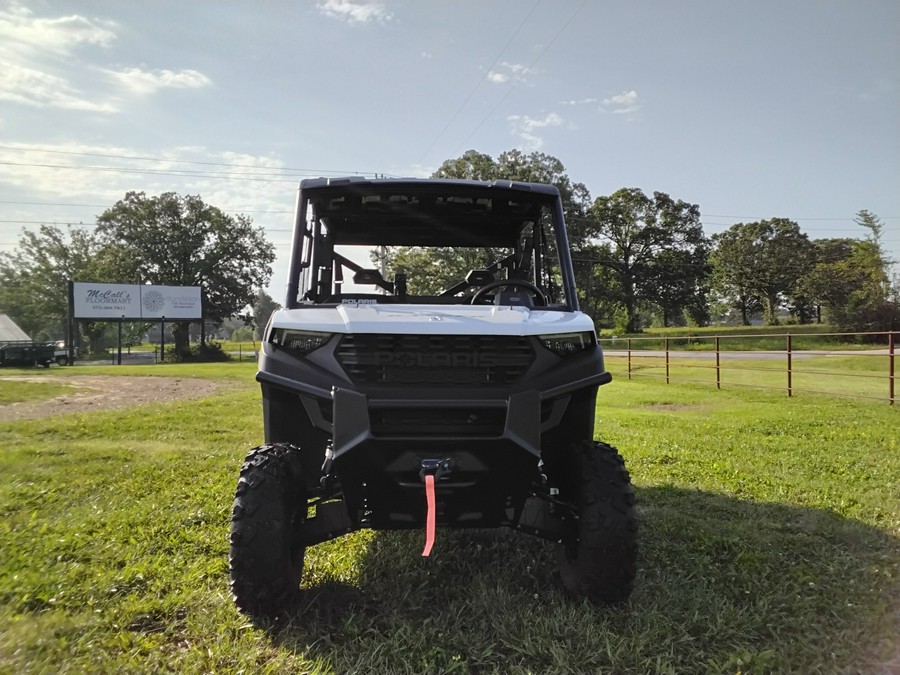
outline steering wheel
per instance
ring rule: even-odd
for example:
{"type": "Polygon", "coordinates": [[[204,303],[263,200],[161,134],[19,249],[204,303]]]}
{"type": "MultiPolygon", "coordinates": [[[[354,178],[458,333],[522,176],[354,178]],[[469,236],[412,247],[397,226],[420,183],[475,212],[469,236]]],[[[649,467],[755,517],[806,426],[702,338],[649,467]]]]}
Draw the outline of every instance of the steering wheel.
{"type": "Polygon", "coordinates": [[[533,295],[537,305],[543,306],[547,305],[546,297],[542,290],[532,283],[525,280],[517,279],[503,279],[488,283],[483,286],[472,296],[471,301],[472,305],[478,304],[485,294],[490,291],[498,288],[513,286],[522,288],[528,291],[533,295]]]}

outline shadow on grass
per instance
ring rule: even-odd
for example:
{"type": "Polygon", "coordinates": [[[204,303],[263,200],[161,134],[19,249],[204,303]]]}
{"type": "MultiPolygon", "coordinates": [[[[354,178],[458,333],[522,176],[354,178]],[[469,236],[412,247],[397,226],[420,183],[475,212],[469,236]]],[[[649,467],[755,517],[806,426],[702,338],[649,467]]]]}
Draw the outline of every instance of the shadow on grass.
{"type": "Polygon", "coordinates": [[[890,672],[883,664],[897,651],[900,541],[880,530],[821,510],[744,501],[727,496],[671,487],[638,488],[641,550],[638,583],[629,604],[616,607],[596,607],[568,600],[555,584],[556,552],[554,545],[507,531],[440,531],[431,559],[421,559],[421,532],[373,534],[354,562],[357,578],[351,583],[325,579],[307,589],[288,621],[269,630],[274,643],[336,672],[579,672],[603,670],[642,672],[749,672],[837,670],[890,672]]]}

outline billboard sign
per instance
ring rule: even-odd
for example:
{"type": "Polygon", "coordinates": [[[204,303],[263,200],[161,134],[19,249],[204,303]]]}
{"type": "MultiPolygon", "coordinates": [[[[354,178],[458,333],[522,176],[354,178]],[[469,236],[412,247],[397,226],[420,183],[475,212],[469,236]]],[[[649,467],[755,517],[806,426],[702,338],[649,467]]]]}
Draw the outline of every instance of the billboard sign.
{"type": "Polygon", "coordinates": [[[139,287],[141,294],[141,318],[145,320],[152,319],[181,320],[202,318],[201,297],[201,287],[157,286],[145,285],[139,287]]]}
{"type": "Polygon", "coordinates": [[[79,282],[73,282],[73,317],[78,319],[107,320],[190,320],[202,318],[201,287],[191,287],[79,282]]]}

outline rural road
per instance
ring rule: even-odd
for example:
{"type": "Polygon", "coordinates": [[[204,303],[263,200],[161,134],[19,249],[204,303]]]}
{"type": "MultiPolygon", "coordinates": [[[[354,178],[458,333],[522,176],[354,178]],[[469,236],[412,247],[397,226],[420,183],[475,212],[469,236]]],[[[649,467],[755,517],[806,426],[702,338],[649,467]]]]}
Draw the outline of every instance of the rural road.
{"type": "MultiPolygon", "coordinates": [[[[791,352],[793,359],[801,359],[826,356],[846,357],[851,356],[878,356],[885,357],[889,355],[889,349],[879,349],[875,350],[796,350],[791,352]]],[[[753,351],[723,351],[719,352],[721,360],[786,360],[786,352],[765,350],[753,351]]],[[[670,359],[715,360],[715,351],[669,350],[670,359]]],[[[153,352],[135,352],[128,354],[123,352],[122,363],[131,365],[155,363],[153,352]]],[[[666,351],[660,350],[635,350],[630,351],[633,359],[648,357],[665,358],[666,351]]],[[[604,355],[611,357],[627,357],[627,350],[603,348],[604,355]]],[[[76,365],[108,365],[110,360],[101,361],[77,361],[76,365]]],[[[249,353],[243,352],[244,360],[248,360],[249,353]]],[[[232,357],[237,357],[239,352],[232,352],[232,357]]]]}
{"type": "MultiPolygon", "coordinates": [[[[792,359],[800,359],[827,356],[837,356],[841,357],[856,356],[889,356],[889,349],[878,349],[876,350],[795,350],[791,352],[792,359]]],[[[758,350],[760,351],[719,351],[721,360],[786,360],[787,354],[784,350],[780,351],[758,350]]],[[[702,360],[716,360],[716,351],[693,351],[669,350],[669,359],[676,358],[702,360]]],[[[662,350],[631,350],[632,359],[650,357],[665,358],[666,352],[662,350]]],[[[629,351],[609,349],[604,348],[604,356],[627,357],[629,351]]]]}

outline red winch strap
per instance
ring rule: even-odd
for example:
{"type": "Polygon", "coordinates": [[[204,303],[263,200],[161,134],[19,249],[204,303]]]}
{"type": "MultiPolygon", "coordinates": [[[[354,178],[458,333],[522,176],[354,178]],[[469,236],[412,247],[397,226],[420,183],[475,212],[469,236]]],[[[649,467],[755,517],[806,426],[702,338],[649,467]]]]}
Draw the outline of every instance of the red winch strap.
{"type": "Polygon", "coordinates": [[[422,554],[423,558],[429,556],[433,546],[435,538],[435,523],[436,519],[435,514],[436,509],[435,504],[435,480],[433,475],[425,475],[425,487],[427,507],[426,524],[426,537],[425,546],[422,554]]]}

